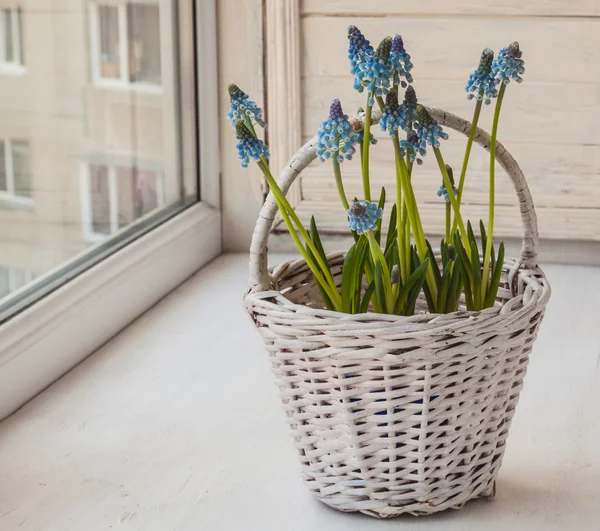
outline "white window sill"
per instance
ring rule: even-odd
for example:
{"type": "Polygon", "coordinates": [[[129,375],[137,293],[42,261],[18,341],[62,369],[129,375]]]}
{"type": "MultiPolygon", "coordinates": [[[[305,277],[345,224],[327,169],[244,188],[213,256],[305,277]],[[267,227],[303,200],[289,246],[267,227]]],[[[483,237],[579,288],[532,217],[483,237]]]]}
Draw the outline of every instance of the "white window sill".
{"type": "MultiPolygon", "coordinates": [[[[313,499],[299,479],[299,468],[262,342],[242,308],[241,297],[247,285],[247,255],[225,255],[206,267],[61,380],[0,425],[0,466],[4,486],[0,515],[3,529],[76,531],[115,528],[151,531],[239,530],[243,531],[382,530],[387,524],[362,516],[345,514],[331,510],[313,499]]],[[[553,265],[546,268],[554,293],[534,351],[522,396],[512,427],[494,502],[471,502],[461,511],[420,518],[405,517],[388,523],[386,528],[404,527],[453,531],[468,529],[503,529],[536,530],[593,529],[600,518],[598,491],[600,472],[600,408],[599,338],[596,321],[600,292],[588,289],[600,282],[600,269],[553,265]],[[570,293],[587,293],[585,298],[574,299],[570,293]]],[[[47,351],[48,356],[60,356],[59,352],[47,351]]]]}
{"type": "Polygon", "coordinates": [[[137,82],[126,82],[118,80],[104,79],[96,79],[93,84],[94,87],[99,89],[108,90],[154,94],[163,94],[163,86],[154,84],[137,82]]]}
{"type": "Polygon", "coordinates": [[[0,75],[13,76],[21,76],[26,73],[26,69],[24,66],[11,63],[0,63],[0,75]]]}

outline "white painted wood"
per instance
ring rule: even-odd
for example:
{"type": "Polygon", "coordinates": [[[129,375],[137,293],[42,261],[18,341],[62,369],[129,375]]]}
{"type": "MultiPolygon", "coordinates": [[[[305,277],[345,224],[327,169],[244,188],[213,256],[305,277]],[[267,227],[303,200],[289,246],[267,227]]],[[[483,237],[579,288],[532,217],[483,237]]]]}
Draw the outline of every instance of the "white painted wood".
{"type": "Polygon", "coordinates": [[[505,16],[509,17],[528,16],[554,17],[558,16],[573,17],[592,16],[600,14],[600,5],[594,0],[578,0],[571,2],[566,2],[562,0],[488,0],[477,2],[470,0],[446,0],[442,2],[415,2],[407,0],[392,1],[386,0],[371,0],[367,2],[360,0],[304,0],[302,4],[302,14],[307,15],[334,14],[339,16],[349,14],[365,17],[380,17],[394,15],[410,16],[419,15],[454,15],[463,17],[468,16],[505,16]]]}
{"type": "MultiPolygon", "coordinates": [[[[339,96],[348,115],[365,105],[364,96],[353,91],[347,56],[346,26],[356,23],[375,45],[385,35],[401,32],[414,62],[415,85],[420,101],[426,105],[439,106],[470,120],[474,103],[467,100],[463,89],[466,78],[476,66],[481,48],[488,45],[497,49],[511,40],[520,40],[527,68],[523,85],[510,85],[505,100],[498,136],[520,164],[530,184],[540,219],[540,235],[545,238],[600,241],[600,135],[596,124],[600,70],[592,66],[600,61],[600,55],[596,43],[600,20],[589,9],[598,9],[595,2],[579,2],[576,6],[558,2],[482,2],[470,11],[476,16],[462,16],[467,4],[459,0],[429,5],[405,2],[315,2],[308,0],[302,4],[302,32],[304,49],[302,67],[303,85],[303,141],[310,139],[326,116],[330,99],[339,96]],[[547,42],[553,42],[553,54],[547,52],[547,42]]],[[[323,230],[333,232],[345,229],[330,164],[314,162],[301,177],[303,202],[297,207],[306,221],[312,213],[321,214],[323,230]]],[[[434,195],[441,181],[434,158],[429,154],[423,167],[416,169],[415,189],[418,199],[425,203],[421,209],[426,229],[437,235],[443,230],[443,207],[434,195]]],[[[472,154],[465,193],[467,215],[486,219],[488,154],[476,147],[472,154]]],[[[385,134],[375,128],[379,143],[371,149],[373,187],[386,185],[389,196],[395,185],[392,147],[385,134]]],[[[498,177],[497,236],[517,237],[518,217],[511,189],[506,179],[498,177]]],[[[450,131],[450,139],[442,144],[445,160],[459,173],[466,140],[450,131]]],[[[361,197],[359,161],[343,164],[344,181],[349,194],[361,197]]],[[[483,107],[480,127],[491,130],[493,107],[483,107]]]]}
{"type": "Polygon", "coordinates": [[[229,107],[228,84],[233,82],[252,97],[259,107],[265,109],[265,81],[263,63],[264,58],[263,39],[263,21],[262,0],[220,0],[217,5],[218,27],[219,79],[219,119],[220,149],[222,176],[221,183],[221,195],[223,215],[223,242],[225,250],[248,250],[254,224],[264,198],[264,192],[261,186],[264,179],[259,169],[253,164],[247,169],[242,169],[237,157],[235,132],[230,125],[226,115],[229,107]]]}
{"type": "MultiPolygon", "coordinates": [[[[600,517],[600,456],[597,450],[600,440],[600,376],[599,365],[600,331],[596,323],[600,292],[589,288],[600,283],[599,268],[546,266],[554,291],[532,356],[499,477],[495,502],[471,502],[463,510],[419,519],[408,517],[385,523],[370,518],[333,511],[313,499],[301,482],[297,460],[261,340],[244,313],[239,299],[246,286],[247,253],[220,257],[24,408],[0,425],[0,467],[3,475],[0,520],[2,529],[23,531],[121,529],[125,531],[281,531],[379,531],[383,529],[465,531],[536,531],[593,530],[600,517]],[[587,293],[587,297],[575,298],[572,293],[587,293]]],[[[273,256],[274,264],[289,257],[273,256]]]]}
{"type": "MultiPolygon", "coordinates": [[[[302,134],[301,58],[300,37],[300,0],[290,0],[283,2],[279,0],[266,0],[267,68],[267,85],[268,135],[270,155],[270,165],[275,176],[298,148],[301,142],[302,134]]],[[[295,183],[288,192],[288,199],[293,206],[301,201],[300,183],[295,183]]]]}
{"type": "Polygon", "coordinates": [[[194,206],[97,264],[0,326],[0,420],[10,414],[98,348],[206,263],[221,253],[219,211],[201,203],[194,206]]]}

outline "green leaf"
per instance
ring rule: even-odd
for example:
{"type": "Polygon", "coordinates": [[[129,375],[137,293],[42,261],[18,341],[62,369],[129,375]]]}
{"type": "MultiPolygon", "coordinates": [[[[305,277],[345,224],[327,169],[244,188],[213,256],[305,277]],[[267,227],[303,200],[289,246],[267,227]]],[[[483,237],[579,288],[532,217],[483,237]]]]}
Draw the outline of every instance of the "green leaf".
{"type": "Polygon", "coordinates": [[[481,309],[482,301],[482,296],[481,291],[482,287],[481,268],[480,258],[475,244],[471,241],[471,267],[473,282],[472,286],[474,307],[476,310],[481,309]]]}
{"type": "Polygon", "coordinates": [[[407,279],[405,283],[400,290],[395,304],[394,313],[399,314],[406,308],[412,286],[413,287],[422,277],[424,280],[429,261],[427,256],[423,261],[407,279]]]}
{"type": "Polygon", "coordinates": [[[435,257],[434,252],[430,243],[427,239],[426,241],[426,246],[427,244],[429,258],[432,263],[432,268],[435,279],[436,285],[439,288],[441,281],[441,276],[438,264],[435,257]]]}
{"type": "Polygon", "coordinates": [[[354,290],[353,313],[357,313],[359,311],[361,304],[360,296],[362,289],[362,281],[368,254],[368,243],[365,237],[359,241],[357,248],[358,256],[357,270],[356,268],[354,279],[354,290]]]}
{"type": "Polygon", "coordinates": [[[487,245],[487,237],[486,230],[484,224],[482,220],[480,220],[479,225],[480,223],[480,228],[481,240],[482,250],[485,252],[487,245]]]}
{"type": "Polygon", "coordinates": [[[485,298],[484,304],[484,308],[490,307],[494,304],[496,297],[501,276],[504,258],[505,251],[503,242],[501,242],[499,248],[498,255],[497,266],[494,270],[493,274],[488,291],[485,298]]]}
{"type": "Polygon", "coordinates": [[[397,238],[397,208],[396,204],[394,204],[391,211],[388,229],[385,248],[386,252],[390,246],[397,238]]]}
{"type": "Polygon", "coordinates": [[[437,313],[444,313],[445,309],[448,292],[448,288],[450,281],[451,274],[453,262],[448,261],[444,267],[441,281],[440,286],[438,290],[438,297],[437,301],[436,308],[437,313]]]}
{"type": "MultiPolygon", "coordinates": [[[[374,233],[377,243],[380,244],[381,237],[381,233],[382,219],[378,219],[376,222],[377,226],[377,228],[374,233]]],[[[377,207],[383,209],[385,205],[385,200],[386,196],[385,187],[382,187],[379,202],[377,207]]]]}
{"type": "Polygon", "coordinates": [[[374,277],[376,298],[377,298],[381,308],[382,313],[388,313],[387,310],[385,288],[384,289],[383,271],[381,263],[377,262],[375,266],[374,277]]]}
{"type": "MultiPolygon", "coordinates": [[[[470,283],[467,278],[464,284],[465,302],[467,309],[468,310],[473,311],[474,309],[473,295],[472,292],[471,283],[470,283]]],[[[467,269],[463,267],[463,271],[466,273],[468,271],[467,269]]]]}
{"type": "Polygon", "coordinates": [[[372,296],[375,290],[375,283],[373,280],[369,285],[362,299],[362,300],[359,313],[366,313],[368,310],[369,303],[372,296]]]}
{"type": "Polygon", "coordinates": [[[445,313],[451,313],[457,310],[462,286],[462,264],[460,260],[455,260],[453,268],[451,281],[449,285],[445,309],[445,313]]]}
{"type": "Polygon", "coordinates": [[[470,220],[468,220],[467,225],[467,230],[469,242],[471,242],[471,241],[475,242],[477,241],[474,234],[470,220]]]}
{"type": "Polygon", "coordinates": [[[352,245],[346,254],[342,270],[342,283],[341,287],[342,303],[342,311],[345,313],[352,313],[353,281],[354,271],[357,260],[356,256],[357,252],[356,251],[357,244],[352,245]]]}

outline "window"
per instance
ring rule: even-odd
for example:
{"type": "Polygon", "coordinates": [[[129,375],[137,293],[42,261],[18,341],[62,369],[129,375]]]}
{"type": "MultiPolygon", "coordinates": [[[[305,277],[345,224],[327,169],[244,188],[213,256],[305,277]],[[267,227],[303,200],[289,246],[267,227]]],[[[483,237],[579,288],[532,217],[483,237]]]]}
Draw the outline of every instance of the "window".
{"type": "Polygon", "coordinates": [[[20,269],[11,268],[0,266],[0,298],[6,297],[11,293],[25,286],[32,280],[34,276],[31,272],[20,269]]]}
{"type": "Polygon", "coordinates": [[[92,47],[92,63],[95,83],[101,85],[145,87],[151,89],[160,89],[162,76],[161,67],[160,19],[159,5],[155,2],[124,2],[106,3],[97,2],[92,5],[91,28],[92,47]]]}
{"type": "Polygon", "coordinates": [[[31,204],[32,190],[30,181],[29,154],[29,145],[26,141],[18,140],[5,139],[0,141],[0,200],[7,200],[24,204],[31,204]]]}
{"type": "Polygon", "coordinates": [[[23,54],[21,38],[21,17],[20,10],[15,8],[5,8],[0,10],[0,68],[3,72],[12,70],[16,73],[23,71],[23,54]]]}
{"type": "Polygon", "coordinates": [[[162,173],[155,170],[145,170],[133,167],[91,163],[84,168],[82,188],[82,216],[84,239],[88,242],[102,241],[108,236],[128,226],[137,220],[151,213],[165,204],[163,179],[162,173]]]}

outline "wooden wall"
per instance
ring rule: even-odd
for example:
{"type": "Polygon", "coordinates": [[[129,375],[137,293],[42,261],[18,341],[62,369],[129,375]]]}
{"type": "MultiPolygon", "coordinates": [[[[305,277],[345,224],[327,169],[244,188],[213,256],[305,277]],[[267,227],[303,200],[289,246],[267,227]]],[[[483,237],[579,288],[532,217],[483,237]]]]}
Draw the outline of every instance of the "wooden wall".
{"type": "MultiPolygon", "coordinates": [[[[521,0],[418,2],[379,0],[302,0],[299,4],[300,43],[302,54],[300,69],[301,97],[301,136],[304,141],[313,136],[327,115],[330,100],[339,96],[347,113],[353,113],[359,105],[365,106],[364,96],[353,91],[347,56],[346,28],[351,24],[356,24],[375,45],[386,35],[402,34],[414,64],[415,89],[422,103],[456,113],[471,120],[474,104],[465,97],[464,86],[468,75],[476,68],[481,50],[486,46],[497,50],[515,40],[520,41],[526,63],[525,83],[512,83],[506,92],[498,137],[516,158],[528,178],[538,213],[541,237],[547,239],[600,241],[600,1],[521,0]]],[[[321,164],[317,161],[303,173],[296,207],[305,221],[315,212],[324,230],[335,232],[344,228],[345,218],[336,191],[330,163],[321,164]]],[[[442,181],[431,152],[413,178],[427,233],[438,234],[443,230],[443,201],[434,194],[442,181]]],[[[473,219],[486,218],[488,153],[474,146],[465,190],[466,212],[473,219]]],[[[515,195],[507,178],[498,167],[496,222],[498,236],[519,237],[521,230],[515,195]]],[[[378,144],[372,148],[372,187],[385,185],[393,196],[394,176],[390,141],[377,129],[378,144]]],[[[459,173],[466,140],[460,134],[450,132],[450,139],[443,144],[443,153],[448,163],[459,173]]],[[[361,195],[359,164],[357,160],[342,165],[349,195],[361,195]]],[[[493,105],[482,112],[481,126],[490,130],[493,105]]]]}

